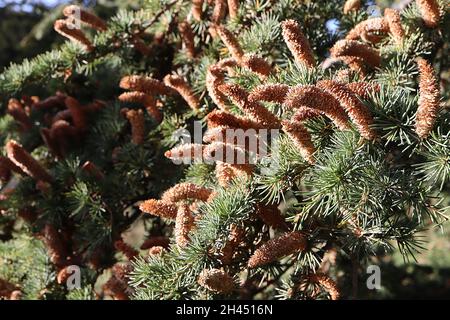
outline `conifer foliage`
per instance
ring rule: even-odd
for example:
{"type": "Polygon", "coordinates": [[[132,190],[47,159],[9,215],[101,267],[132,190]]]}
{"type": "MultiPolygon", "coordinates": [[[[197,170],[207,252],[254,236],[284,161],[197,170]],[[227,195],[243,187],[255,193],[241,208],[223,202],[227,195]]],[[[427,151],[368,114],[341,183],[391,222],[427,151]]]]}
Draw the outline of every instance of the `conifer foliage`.
{"type": "Polygon", "coordinates": [[[449,48],[450,8],[447,0],[413,1],[401,10],[388,8],[377,16],[370,16],[365,1],[148,0],[138,10],[122,9],[106,22],[91,10],[74,5],[66,6],[54,24],[54,31],[68,40],[58,48],[8,68],[0,76],[0,142],[4,145],[0,160],[0,299],[345,299],[355,296],[366,266],[396,249],[408,260],[423,249],[419,233],[426,227],[434,228],[447,220],[450,186],[449,48]],[[229,130],[244,132],[260,143],[255,149],[247,140],[226,136],[229,130]],[[69,285],[74,265],[80,273],[81,286],[73,288],[69,285]],[[200,124],[203,140],[185,140],[187,131],[193,137],[200,124]],[[229,153],[241,162],[219,157],[229,153]]]}

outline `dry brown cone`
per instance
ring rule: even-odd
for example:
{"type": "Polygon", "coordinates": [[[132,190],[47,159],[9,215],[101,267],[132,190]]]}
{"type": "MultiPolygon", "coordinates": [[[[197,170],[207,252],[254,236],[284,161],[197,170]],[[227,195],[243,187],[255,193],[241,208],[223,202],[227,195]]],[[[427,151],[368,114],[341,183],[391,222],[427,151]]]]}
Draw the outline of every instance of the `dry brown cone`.
{"type": "Polygon", "coordinates": [[[238,163],[239,164],[248,164],[248,158],[246,154],[244,149],[232,144],[220,142],[214,142],[207,145],[204,150],[203,155],[204,159],[211,162],[219,161],[226,162],[232,164],[238,163]]]}
{"type": "Polygon", "coordinates": [[[192,160],[190,159],[197,160],[201,160],[203,159],[203,155],[204,145],[200,144],[194,144],[188,143],[190,144],[183,144],[179,146],[175,147],[170,150],[166,151],[164,155],[168,158],[172,160],[186,160],[184,159],[192,160]]]}
{"type": "Polygon", "coordinates": [[[144,242],[141,246],[140,249],[145,250],[147,250],[153,247],[162,247],[166,249],[168,248],[170,243],[170,239],[168,237],[162,236],[152,236],[147,239],[144,242]]]}
{"type": "Polygon", "coordinates": [[[130,123],[131,125],[131,139],[134,144],[139,145],[143,143],[145,138],[145,123],[144,114],[142,109],[134,110],[135,109],[131,110],[126,111],[126,117],[130,123]]]}
{"type": "Polygon", "coordinates": [[[259,57],[253,54],[245,54],[242,59],[240,65],[244,67],[257,74],[261,79],[265,79],[271,72],[272,68],[268,61],[261,57],[259,57]]]}
{"type": "Polygon", "coordinates": [[[216,161],[216,165],[215,172],[216,177],[220,186],[227,187],[235,178],[240,177],[248,177],[252,175],[253,171],[253,165],[235,165],[220,161],[216,161]]]}
{"type": "Polygon", "coordinates": [[[296,62],[300,64],[303,64],[310,68],[315,66],[315,60],[310,46],[308,41],[301,30],[297,22],[293,20],[287,20],[282,22],[282,33],[284,40],[294,57],[296,62]]]}
{"type": "Polygon", "coordinates": [[[178,24],[178,26],[181,37],[183,43],[187,53],[190,58],[194,58],[195,56],[195,49],[194,34],[191,27],[190,23],[188,21],[184,21],[178,24]]]}
{"type": "Polygon", "coordinates": [[[14,291],[18,290],[18,287],[12,283],[4,279],[0,278],[0,300],[6,299],[10,299],[11,296],[14,291]]]}
{"type": "Polygon", "coordinates": [[[416,118],[415,129],[420,138],[426,138],[433,128],[440,105],[440,89],[438,80],[433,67],[429,62],[422,58],[418,58],[417,61],[419,72],[419,95],[417,112],[415,118],[416,118]]]}
{"type": "Polygon", "coordinates": [[[36,102],[32,104],[32,108],[40,109],[41,110],[45,110],[55,108],[61,108],[65,107],[65,101],[66,95],[62,93],[58,93],[54,96],[52,96],[40,101],[36,102]]]}
{"type": "Polygon", "coordinates": [[[131,260],[135,258],[139,255],[138,251],[136,250],[126,243],[121,239],[116,241],[115,240],[114,245],[115,249],[119,251],[124,254],[127,258],[129,260],[131,260]]]}
{"type": "Polygon", "coordinates": [[[213,101],[220,109],[225,111],[229,109],[226,96],[219,90],[219,86],[225,83],[225,75],[226,69],[222,67],[216,65],[212,65],[208,67],[206,75],[206,88],[210,97],[213,101]]]}
{"type": "MultiPolygon", "coordinates": [[[[62,159],[64,157],[58,142],[52,137],[51,129],[45,128],[41,128],[40,131],[41,136],[44,142],[48,148],[50,152],[58,158],[62,159]]],[[[63,120],[58,120],[56,123],[63,121],[69,125],[69,123],[63,120]]]]}
{"type": "Polygon", "coordinates": [[[372,18],[366,20],[359,23],[350,30],[344,39],[351,40],[357,40],[361,38],[367,41],[372,43],[376,43],[380,41],[389,31],[389,25],[387,20],[383,17],[378,17],[372,18]]]}
{"type": "Polygon", "coordinates": [[[351,11],[357,11],[360,9],[361,5],[361,0],[347,0],[344,5],[344,6],[343,10],[344,14],[348,14],[351,11]]]}
{"type": "Polygon", "coordinates": [[[131,91],[133,92],[128,92],[121,94],[118,98],[121,102],[132,103],[139,103],[143,105],[146,109],[149,115],[153,117],[159,123],[162,119],[162,115],[156,105],[156,99],[152,96],[146,93],[137,91],[131,91]]]}
{"type": "Polygon", "coordinates": [[[227,29],[223,26],[220,25],[215,27],[215,29],[217,32],[222,41],[225,45],[233,58],[239,63],[242,59],[244,55],[244,53],[238,41],[234,35],[227,29]]]}
{"type": "Polygon", "coordinates": [[[231,19],[235,19],[238,15],[239,11],[239,5],[240,0],[227,0],[228,12],[231,19]]]}
{"type": "Polygon", "coordinates": [[[58,120],[52,124],[51,127],[47,134],[46,130],[42,129],[41,132],[45,137],[45,141],[49,147],[57,156],[61,158],[65,156],[67,152],[71,145],[69,144],[72,142],[78,143],[79,137],[79,130],[75,127],[71,125],[65,120],[58,120]]]}
{"type": "Polygon", "coordinates": [[[401,17],[399,11],[395,9],[387,8],[386,8],[384,12],[384,15],[387,22],[388,23],[390,32],[397,43],[401,43],[405,36],[405,32],[401,23],[401,17]]]}
{"type": "Polygon", "coordinates": [[[52,178],[51,176],[41,164],[34,159],[20,144],[13,140],[7,142],[5,147],[8,158],[18,167],[24,172],[28,175],[32,177],[36,180],[42,180],[48,182],[52,182],[52,178]]]}
{"type": "MultiPolygon", "coordinates": [[[[7,176],[11,176],[11,172],[15,172],[22,175],[26,175],[26,173],[18,166],[8,158],[3,156],[0,156],[0,167],[3,172],[7,172],[7,176]]],[[[2,181],[5,182],[8,180],[10,178],[3,180],[3,174],[2,177],[2,181]]]]}
{"type": "Polygon", "coordinates": [[[254,129],[256,130],[265,128],[262,125],[254,121],[241,116],[238,116],[226,111],[218,110],[214,110],[207,115],[207,122],[208,128],[212,129],[217,127],[240,128],[245,130],[250,129],[254,129]]]}
{"type": "Polygon", "coordinates": [[[435,28],[438,26],[440,18],[440,11],[438,3],[438,1],[434,0],[416,0],[416,4],[419,9],[420,12],[423,20],[426,26],[430,28],[435,28]]]}
{"type": "Polygon", "coordinates": [[[64,267],[60,270],[59,271],[57,275],[57,283],[61,285],[67,282],[68,278],[72,275],[73,272],[71,272],[71,266],[67,266],[65,267],[64,267]]]}
{"type": "Polygon", "coordinates": [[[177,215],[177,207],[175,204],[159,200],[154,199],[150,199],[143,202],[139,205],[139,209],[144,212],[147,213],[157,216],[169,219],[175,219],[177,215]]]}
{"type": "Polygon", "coordinates": [[[303,106],[299,108],[298,108],[294,114],[292,118],[292,122],[301,122],[320,116],[320,112],[319,112],[316,110],[303,106]]]}
{"type": "Polygon", "coordinates": [[[85,113],[81,105],[76,99],[69,96],[68,96],[65,101],[66,106],[71,113],[73,123],[75,127],[83,131],[87,128],[87,118],[85,113]]]}
{"type": "Polygon", "coordinates": [[[315,149],[314,145],[312,142],[311,136],[307,130],[301,122],[292,122],[283,120],[282,124],[283,126],[283,130],[289,137],[293,142],[307,162],[311,164],[315,163],[314,155],[315,149]]]}
{"type": "Polygon", "coordinates": [[[347,40],[343,39],[336,42],[334,46],[330,50],[332,57],[352,56],[359,57],[363,59],[365,63],[373,67],[378,67],[381,62],[381,57],[379,51],[371,47],[367,44],[354,40],[347,40]]]}
{"type": "Polygon", "coordinates": [[[184,182],[186,183],[179,183],[166,191],[165,191],[161,197],[162,202],[163,201],[175,203],[184,200],[193,199],[207,202],[209,198],[214,191],[210,189],[193,183],[184,182]]]}
{"type": "Polygon", "coordinates": [[[380,89],[379,85],[375,83],[362,81],[360,82],[354,82],[347,84],[346,83],[347,88],[357,95],[364,99],[368,99],[373,92],[378,92],[380,89]]]}
{"type": "Polygon", "coordinates": [[[219,90],[228,96],[233,102],[236,105],[244,112],[253,120],[259,123],[269,129],[277,129],[281,127],[280,121],[275,115],[262,105],[258,103],[248,101],[248,93],[244,90],[238,85],[234,84],[225,84],[220,86],[219,85],[219,90]]]}
{"type": "Polygon", "coordinates": [[[240,244],[241,244],[244,238],[245,234],[244,229],[240,227],[235,224],[231,224],[227,240],[224,246],[221,248],[219,253],[220,257],[219,259],[223,265],[227,265],[231,264],[240,244]]]}
{"type": "Polygon", "coordinates": [[[285,106],[292,109],[300,108],[305,106],[319,111],[331,119],[342,131],[350,128],[347,115],[336,99],[329,93],[317,87],[309,85],[304,86],[297,86],[290,89],[284,103],[285,106]]]}
{"type": "Polygon", "coordinates": [[[91,176],[92,176],[98,179],[99,180],[103,180],[105,177],[104,173],[101,170],[101,169],[92,162],[91,161],[87,161],[82,165],[81,169],[84,173],[85,172],[91,176]]]}
{"type": "Polygon", "coordinates": [[[222,270],[218,269],[204,269],[200,274],[197,280],[198,284],[210,291],[217,293],[226,294],[231,293],[235,287],[234,279],[222,270]]]}
{"type": "Polygon", "coordinates": [[[249,95],[248,100],[251,102],[261,102],[259,101],[272,102],[282,104],[284,101],[290,86],[283,84],[268,84],[266,85],[259,85],[252,90],[249,95]]]}
{"type": "Polygon", "coordinates": [[[125,283],[117,278],[117,277],[113,275],[103,286],[103,291],[105,295],[110,296],[115,300],[129,300],[129,298],[126,292],[127,291],[127,287],[125,283]]]}
{"type": "Polygon", "coordinates": [[[275,261],[281,258],[294,253],[305,250],[307,246],[307,238],[305,234],[298,231],[286,233],[276,238],[270,240],[258,248],[250,258],[248,262],[248,268],[255,268],[275,261]]]}
{"type": "Polygon", "coordinates": [[[8,101],[7,112],[7,113],[11,115],[20,125],[23,129],[24,130],[30,130],[32,126],[32,123],[23,106],[18,99],[11,99],[8,101]]]}
{"type": "Polygon", "coordinates": [[[256,216],[262,220],[265,224],[275,229],[287,231],[288,230],[288,226],[277,205],[264,205],[260,203],[256,205],[256,216]]]}
{"type": "Polygon", "coordinates": [[[71,121],[71,114],[70,110],[66,109],[64,110],[58,111],[53,117],[51,121],[52,124],[57,121],[62,120],[67,121],[71,121]]]}
{"type": "Polygon", "coordinates": [[[181,204],[178,208],[178,210],[175,222],[175,227],[174,231],[176,244],[180,247],[184,247],[188,245],[190,240],[189,237],[190,232],[194,226],[195,221],[191,211],[187,204],[181,204]]]}
{"type": "Polygon", "coordinates": [[[93,14],[83,9],[76,5],[69,5],[64,8],[63,11],[64,16],[78,20],[78,19],[82,22],[95,29],[101,31],[105,31],[107,30],[107,26],[105,22],[100,18],[93,14]]]}
{"type": "Polygon", "coordinates": [[[177,75],[167,75],[164,79],[165,85],[172,88],[178,92],[188,104],[190,108],[197,111],[200,105],[200,102],[197,96],[195,95],[185,79],[177,75]]]}
{"type": "Polygon", "coordinates": [[[63,243],[63,240],[61,235],[58,231],[54,226],[50,224],[46,224],[43,231],[42,237],[48,252],[48,254],[52,263],[59,267],[67,266],[67,259],[68,253],[67,249],[63,243]]]}
{"type": "Polygon", "coordinates": [[[356,96],[356,95],[343,84],[330,80],[322,80],[317,83],[317,86],[329,92],[338,100],[342,107],[346,110],[350,117],[353,121],[358,129],[361,135],[368,140],[372,140],[376,137],[376,133],[369,127],[373,122],[373,118],[369,110],[356,96]]]}
{"type": "Polygon", "coordinates": [[[211,16],[211,20],[213,24],[219,24],[221,20],[225,17],[227,9],[227,4],[226,0],[214,0],[214,6],[213,11],[211,16]]]}
{"type": "Polygon", "coordinates": [[[148,255],[151,256],[159,255],[163,254],[166,250],[165,251],[164,247],[158,246],[153,246],[155,247],[151,247],[148,251],[148,255]]]}
{"type": "Polygon", "coordinates": [[[320,285],[321,285],[330,296],[331,300],[338,300],[340,296],[340,292],[338,288],[336,283],[328,276],[324,274],[316,273],[318,274],[312,274],[308,276],[310,282],[316,283],[320,285]]]}
{"type": "Polygon", "coordinates": [[[66,20],[56,20],[54,24],[54,27],[55,31],[62,35],[70,40],[80,43],[85,47],[87,51],[92,51],[94,48],[91,42],[90,41],[80,29],[71,28],[69,25],[70,23],[66,20]]]}
{"type": "Polygon", "coordinates": [[[191,13],[195,20],[200,21],[202,20],[202,12],[203,0],[192,0],[192,4],[191,13]]]}
{"type": "Polygon", "coordinates": [[[360,77],[365,77],[367,73],[367,70],[366,65],[363,59],[359,57],[353,56],[340,56],[339,59],[344,63],[353,71],[360,75],[360,77]]]}
{"type": "Polygon", "coordinates": [[[148,77],[136,75],[126,76],[122,78],[119,85],[123,89],[142,92],[146,93],[151,94],[172,95],[175,91],[171,88],[167,87],[165,84],[158,80],[148,77]]]}

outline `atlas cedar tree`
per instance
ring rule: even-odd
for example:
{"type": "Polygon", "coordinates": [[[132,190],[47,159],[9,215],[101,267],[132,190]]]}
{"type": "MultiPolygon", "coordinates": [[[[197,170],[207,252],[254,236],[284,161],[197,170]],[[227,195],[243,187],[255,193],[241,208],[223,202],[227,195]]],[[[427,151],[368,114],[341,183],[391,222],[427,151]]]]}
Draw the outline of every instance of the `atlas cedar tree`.
{"type": "MultiPolygon", "coordinates": [[[[92,10],[71,5],[63,9],[53,28],[67,41],[51,51],[4,70],[0,77],[1,114],[0,137],[4,147],[0,160],[1,195],[0,210],[0,298],[5,299],[219,299],[227,298],[308,299],[348,299],[361,287],[366,263],[376,263],[396,249],[406,258],[423,249],[418,236],[423,227],[435,226],[446,220],[446,205],[449,201],[450,137],[448,58],[450,12],[447,0],[411,1],[402,11],[388,8],[375,17],[367,13],[369,1],[225,1],[149,0],[138,10],[122,9],[109,19],[100,19],[92,10]],[[250,147],[237,139],[221,140],[228,129],[251,130],[260,142],[265,131],[273,128],[266,154],[256,163],[250,163],[250,147]],[[180,128],[193,134],[195,121],[201,121],[204,140],[179,143],[180,128]],[[70,265],[80,266],[82,287],[71,291],[66,286],[70,265]],[[216,156],[226,150],[243,158],[245,163],[233,163],[216,156]],[[326,27],[330,18],[340,21],[335,31],[326,27]],[[70,28],[77,21],[81,28],[70,28]]],[[[253,152],[261,156],[260,146],[253,152]]]]}

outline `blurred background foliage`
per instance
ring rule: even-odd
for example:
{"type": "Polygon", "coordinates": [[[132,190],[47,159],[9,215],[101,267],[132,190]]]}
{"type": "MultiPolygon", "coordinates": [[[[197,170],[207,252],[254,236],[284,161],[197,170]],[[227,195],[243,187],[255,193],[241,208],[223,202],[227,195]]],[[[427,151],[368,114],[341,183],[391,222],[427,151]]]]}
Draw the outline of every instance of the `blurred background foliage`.
{"type": "MultiPolygon", "coordinates": [[[[26,0],[18,1],[0,0],[0,73],[12,63],[18,63],[25,58],[30,58],[57,46],[66,40],[58,35],[53,30],[53,23],[61,14],[62,9],[66,3],[76,3],[90,8],[99,16],[106,19],[114,14],[119,8],[138,9],[144,0],[97,0],[75,1],[49,0],[26,0]]],[[[360,298],[391,299],[450,299],[450,222],[446,222],[442,227],[437,229],[433,228],[424,231],[424,250],[416,255],[416,261],[404,261],[401,254],[397,252],[392,255],[382,257],[372,262],[380,266],[382,275],[381,280],[382,290],[367,290],[364,283],[360,283],[360,298]]],[[[402,8],[412,0],[374,0],[372,15],[376,15],[387,7],[402,8]]]]}

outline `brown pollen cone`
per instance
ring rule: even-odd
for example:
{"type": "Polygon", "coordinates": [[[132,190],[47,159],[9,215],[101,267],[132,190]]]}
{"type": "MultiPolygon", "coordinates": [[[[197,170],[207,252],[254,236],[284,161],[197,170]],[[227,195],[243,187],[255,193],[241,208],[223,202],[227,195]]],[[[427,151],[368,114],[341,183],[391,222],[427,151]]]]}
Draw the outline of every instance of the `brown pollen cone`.
{"type": "Polygon", "coordinates": [[[208,201],[209,197],[212,195],[213,190],[191,183],[186,182],[184,183],[180,183],[172,187],[163,193],[161,197],[161,201],[171,202],[175,203],[184,200],[192,199],[204,201],[208,201]]]}
{"type": "Polygon", "coordinates": [[[248,262],[248,268],[254,268],[268,264],[288,255],[293,254],[297,252],[305,250],[307,246],[307,238],[305,234],[298,231],[286,233],[276,238],[270,240],[255,250],[254,254],[250,258],[248,262]]]}
{"type": "Polygon", "coordinates": [[[140,109],[136,110],[132,109],[134,110],[128,110],[126,113],[126,117],[130,123],[131,125],[131,130],[132,142],[137,145],[139,145],[143,143],[145,138],[145,123],[144,114],[142,110],[140,109]]]}
{"type": "Polygon", "coordinates": [[[71,40],[80,43],[85,47],[87,51],[92,51],[94,48],[91,42],[90,41],[80,29],[76,29],[72,27],[69,27],[69,22],[66,20],[56,20],[54,24],[54,28],[58,33],[71,40]]]}
{"type": "Polygon", "coordinates": [[[335,44],[330,50],[332,57],[349,56],[354,56],[359,57],[363,59],[365,63],[373,67],[378,67],[381,62],[381,57],[379,51],[375,49],[364,43],[354,40],[338,40],[335,44]]]}
{"type": "Polygon", "coordinates": [[[178,208],[177,214],[175,222],[175,227],[174,231],[175,235],[175,239],[178,246],[183,247],[187,246],[189,242],[189,234],[194,226],[195,221],[191,211],[187,204],[181,204],[178,208]]]}
{"type": "Polygon", "coordinates": [[[20,144],[13,140],[7,142],[6,147],[5,147],[8,158],[18,167],[24,172],[28,175],[32,177],[37,180],[42,180],[50,183],[53,179],[43,166],[31,156],[20,144]]]}
{"type": "Polygon", "coordinates": [[[80,21],[97,30],[102,31],[106,31],[107,29],[107,25],[102,19],[95,15],[87,11],[76,5],[68,5],[70,6],[66,6],[63,10],[63,14],[67,17],[77,19],[79,18],[80,21]]]}
{"type": "Polygon", "coordinates": [[[143,105],[146,109],[149,115],[153,118],[159,123],[162,119],[162,115],[160,111],[157,107],[157,103],[155,98],[147,93],[136,91],[128,92],[123,93],[118,97],[119,101],[127,103],[139,103],[143,105]]]}
{"type": "Polygon", "coordinates": [[[25,131],[31,129],[32,125],[32,123],[23,106],[18,99],[11,99],[8,101],[7,112],[7,113],[11,115],[20,125],[25,131]]]}
{"type": "Polygon", "coordinates": [[[198,97],[197,98],[188,84],[185,79],[177,75],[168,75],[164,78],[164,82],[167,86],[172,88],[178,92],[188,104],[191,109],[196,110],[199,108],[200,104],[198,97]]]}
{"type": "Polygon", "coordinates": [[[187,53],[190,58],[194,58],[195,56],[195,49],[194,34],[192,30],[191,26],[188,21],[182,21],[178,26],[182,41],[185,47],[187,53]]]}
{"type": "Polygon", "coordinates": [[[235,289],[235,284],[232,277],[222,270],[216,269],[204,269],[200,274],[197,280],[198,284],[207,289],[213,292],[218,293],[226,294],[231,292],[235,289]]]}
{"type": "Polygon", "coordinates": [[[177,207],[175,204],[159,200],[154,199],[150,199],[143,202],[139,205],[139,209],[144,212],[147,213],[161,217],[169,219],[175,219],[177,215],[177,207]]]}
{"type": "Polygon", "coordinates": [[[81,105],[75,98],[68,96],[65,101],[66,106],[70,111],[72,118],[73,123],[75,127],[82,131],[84,131],[87,127],[87,118],[82,106],[81,105]]]}
{"type": "Polygon", "coordinates": [[[401,42],[405,36],[405,32],[401,23],[401,17],[399,11],[394,9],[388,8],[386,8],[384,12],[385,18],[389,26],[389,28],[390,32],[397,43],[401,43],[401,42]]]}
{"type": "Polygon", "coordinates": [[[287,134],[294,144],[299,150],[301,154],[306,160],[309,164],[314,164],[315,160],[313,155],[315,151],[314,143],[312,143],[311,136],[307,130],[301,122],[291,122],[284,120],[282,123],[283,127],[283,131],[287,134]]]}
{"type": "Polygon", "coordinates": [[[416,0],[416,4],[419,9],[420,12],[423,20],[426,26],[430,28],[435,28],[438,26],[440,18],[440,12],[438,2],[435,0],[416,0]]]}
{"type": "Polygon", "coordinates": [[[358,11],[361,7],[361,0],[347,0],[344,5],[344,6],[343,10],[344,14],[348,14],[352,11],[358,11]]]}
{"type": "Polygon", "coordinates": [[[297,22],[293,20],[287,20],[282,22],[282,33],[284,40],[294,57],[296,62],[300,64],[303,64],[310,68],[315,66],[315,60],[310,46],[308,41],[301,30],[297,22]]]}
{"type": "Polygon", "coordinates": [[[122,78],[119,85],[123,89],[142,92],[152,94],[170,95],[174,93],[173,89],[168,87],[163,83],[159,80],[148,77],[136,75],[132,75],[130,76],[126,76],[122,78]]]}

